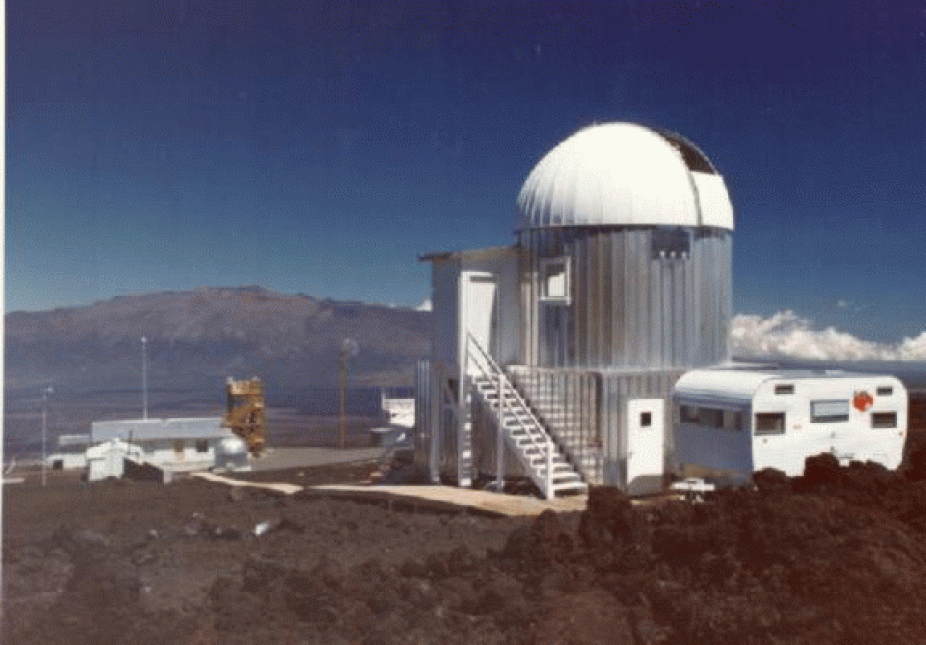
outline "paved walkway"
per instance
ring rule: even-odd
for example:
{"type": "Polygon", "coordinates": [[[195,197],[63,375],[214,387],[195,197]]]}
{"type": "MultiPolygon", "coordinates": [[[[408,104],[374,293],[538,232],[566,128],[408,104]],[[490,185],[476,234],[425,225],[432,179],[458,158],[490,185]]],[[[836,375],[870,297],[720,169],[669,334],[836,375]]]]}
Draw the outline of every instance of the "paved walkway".
{"type": "Polygon", "coordinates": [[[345,499],[381,501],[388,503],[398,503],[416,508],[443,511],[457,511],[466,510],[500,516],[536,516],[546,510],[559,512],[580,511],[585,509],[588,496],[578,495],[546,500],[525,496],[503,494],[486,491],[438,485],[351,485],[339,484],[304,487],[292,484],[252,482],[242,481],[209,472],[197,472],[190,475],[210,481],[236,487],[252,487],[290,495],[299,492],[320,497],[335,497],[345,499]]]}
{"type": "Polygon", "coordinates": [[[303,487],[296,485],[281,483],[274,483],[252,482],[238,480],[208,472],[193,472],[189,475],[209,481],[217,483],[222,483],[234,487],[246,487],[263,489],[290,495],[301,491],[303,487]]]}

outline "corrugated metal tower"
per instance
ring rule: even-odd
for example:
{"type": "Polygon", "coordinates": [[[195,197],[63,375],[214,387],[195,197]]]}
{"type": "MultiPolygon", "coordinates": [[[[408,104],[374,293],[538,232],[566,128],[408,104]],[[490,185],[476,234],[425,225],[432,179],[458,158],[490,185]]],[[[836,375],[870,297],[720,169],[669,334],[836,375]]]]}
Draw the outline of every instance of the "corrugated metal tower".
{"type": "Polygon", "coordinates": [[[530,173],[517,200],[521,214],[519,237],[526,276],[524,359],[527,365],[547,367],[679,369],[716,364],[727,360],[731,299],[732,208],[723,180],[701,150],[679,135],[627,123],[614,123],[584,128],[551,150],[530,173]]]}

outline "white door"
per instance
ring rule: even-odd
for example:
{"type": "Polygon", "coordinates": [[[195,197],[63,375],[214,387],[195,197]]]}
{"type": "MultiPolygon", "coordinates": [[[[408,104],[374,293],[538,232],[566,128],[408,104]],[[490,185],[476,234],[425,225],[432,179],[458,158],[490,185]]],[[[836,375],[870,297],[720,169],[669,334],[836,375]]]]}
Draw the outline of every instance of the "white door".
{"type": "Polygon", "coordinates": [[[634,495],[659,492],[661,490],[664,467],[664,399],[634,399],[627,402],[628,453],[627,460],[627,489],[629,494],[634,495]]]}
{"type": "Polygon", "coordinates": [[[463,327],[468,331],[484,350],[494,357],[497,353],[496,330],[497,332],[496,279],[494,275],[486,273],[474,273],[468,274],[464,286],[463,327]]]}

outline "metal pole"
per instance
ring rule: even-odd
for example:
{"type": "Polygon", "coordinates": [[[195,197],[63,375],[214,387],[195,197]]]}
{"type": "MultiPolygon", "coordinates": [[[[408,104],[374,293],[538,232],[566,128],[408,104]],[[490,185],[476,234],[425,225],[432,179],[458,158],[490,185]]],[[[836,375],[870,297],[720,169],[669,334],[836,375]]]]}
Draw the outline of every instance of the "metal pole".
{"type": "Polygon", "coordinates": [[[142,362],[143,408],[143,420],[147,421],[148,415],[147,377],[146,344],[147,340],[145,336],[141,336],[142,348],[142,362]]]}
{"type": "Polygon", "coordinates": [[[496,458],[496,478],[495,487],[497,492],[501,492],[504,488],[504,463],[505,459],[504,448],[504,434],[508,431],[504,426],[508,417],[508,404],[506,398],[507,394],[506,389],[506,382],[500,374],[498,380],[499,386],[498,388],[499,392],[500,412],[497,427],[496,458]]]}
{"type": "Polygon", "coordinates": [[[345,436],[346,432],[345,425],[345,406],[346,372],[346,359],[343,355],[340,360],[339,397],[339,445],[342,450],[345,446],[345,436]]]}
{"type": "Polygon", "coordinates": [[[53,392],[53,388],[49,387],[45,387],[42,391],[42,434],[41,438],[42,442],[42,461],[41,465],[42,481],[42,485],[43,487],[47,485],[46,459],[46,445],[47,423],[47,396],[53,392]]]}
{"type": "Polygon", "coordinates": [[[546,499],[552,499],[554,496],[552,483],[553,453],[553,447],[554,445],[552,439],[548,439],[546,455],[546,462],[545,485],[546,489],[544,493],[546,499]]]}

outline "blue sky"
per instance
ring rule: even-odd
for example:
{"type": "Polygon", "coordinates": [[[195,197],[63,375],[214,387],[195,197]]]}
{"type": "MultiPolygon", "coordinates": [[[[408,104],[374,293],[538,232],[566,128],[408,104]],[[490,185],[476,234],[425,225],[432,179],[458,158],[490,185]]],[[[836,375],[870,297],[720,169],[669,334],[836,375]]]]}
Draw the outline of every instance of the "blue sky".
{"type": "Polygon", "coordinates": [[[791,309],[820,327],[832,325],[863,338],[890,343],[926,330],[926,231],[926,2],[810,3],[383,2],[164,0],[123,4],[89,0],[7,0],[6,310],[37,310],[88,303],[117,295],[210,286],[257,284],[289,293],[415,306],[429,295],[429,268],[416,260],[423,253],[511,242],[519,185],[544,152],[577,129],[596,121],[631,120],[676,130],[702,147],[728,181],[738,220],[734,243],[734,312],[764,316],[791,309]]]}

